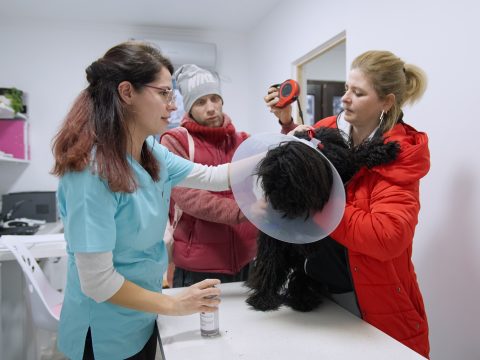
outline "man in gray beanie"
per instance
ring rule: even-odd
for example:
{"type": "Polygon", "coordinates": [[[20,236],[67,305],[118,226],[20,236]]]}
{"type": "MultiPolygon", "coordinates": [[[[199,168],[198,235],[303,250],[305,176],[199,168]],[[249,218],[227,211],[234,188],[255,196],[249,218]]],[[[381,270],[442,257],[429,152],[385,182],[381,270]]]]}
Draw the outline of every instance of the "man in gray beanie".
{"type": "MultiPolygon", "coordinates": [[[[256,253],[256,244],[257,230],[245,217],[235,202],[231,191],[219,193],[183,188],[174,188],[171,195],[170,214],[170,221],[178,220],[175,209],[181,209],[182,215],[176,225],[173,235],[173,261],[175,268],[173,279],[173,287],[189,286],[207,278],[218,278],[223,282],[246,281],[249,265],[256,253]]],[[[249,136],[243,132],[237,132],[229,116],[223,112],[223,99],[221,95],[219,78],[216,74],[192,64],[182,65],[174,74],[173,78],[183,98],[185,113],[179,127],[170,130],[162,135],[161,143],[174,153],[195,162],[207,165],[217,165],[230,162],[236,149],[249,136]]]]}

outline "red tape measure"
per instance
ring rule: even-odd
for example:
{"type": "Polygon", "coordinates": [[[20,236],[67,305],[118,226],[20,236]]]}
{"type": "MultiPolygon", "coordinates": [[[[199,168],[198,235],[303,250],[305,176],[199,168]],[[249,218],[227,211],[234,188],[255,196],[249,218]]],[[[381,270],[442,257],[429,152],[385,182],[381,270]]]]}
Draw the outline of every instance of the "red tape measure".
{"type": "Polygon", "coordinates": [[[298,97],[300,92],[300,88],[298,83],[295,80],[289,79],[280,84],[274,85],[279,88],[279,101],[275,105],[275,107],[282,108],[290,104],[295,101],[298,97]]]}
{"type": "MultiPolygon", "coordinates": [[[[278,88],[278,94],[279,100],[274,106],[278,108],[283,108],[297,100],[300,93],[300,88],[299,83],[292,79],[289,79],[280,84],[276,84],[271,86],[272,87],[278,88]]],[[[297,101],[299,116],[301,120],[301,124],[304,124],[303,115],[299,101],[297,101]]]]}

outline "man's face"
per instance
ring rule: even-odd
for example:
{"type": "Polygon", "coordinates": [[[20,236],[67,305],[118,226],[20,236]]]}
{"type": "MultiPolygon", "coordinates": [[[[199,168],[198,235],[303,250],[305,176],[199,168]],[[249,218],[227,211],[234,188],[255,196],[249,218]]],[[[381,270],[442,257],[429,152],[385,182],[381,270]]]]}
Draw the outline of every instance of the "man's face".
{"type": "Polygon", "coordinates": [[[223,113],[222,109],[223,105],[223,99],[218,95],[214,94],[210,94],[201,97],[195,101],[192,107],[190,112],[193,119],[199,124],[203,126],[210,127],[219,127],[223,125],[223,113]]]}

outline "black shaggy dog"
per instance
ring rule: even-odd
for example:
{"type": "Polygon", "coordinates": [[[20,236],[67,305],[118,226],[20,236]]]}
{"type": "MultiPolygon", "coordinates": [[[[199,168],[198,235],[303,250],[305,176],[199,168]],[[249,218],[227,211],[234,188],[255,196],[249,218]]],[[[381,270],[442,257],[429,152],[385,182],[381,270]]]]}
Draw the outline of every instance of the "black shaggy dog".
{"type": "MultiPolygon", "coordinates": [[[[335,251],[344,251],[336,248],[342,246],[329,238],[306,244],[295,244],[277,240],[260,231],[257,241],[257,255],[252,265],[246,284],[251,290],[246,302],[257,310],[265,311],[278,309],[283,303],[298,311],[311,311],[320,304],[325,283],[315,276],[307,275],[305,269],[306,259],[323,252],[326,244],[335,251]]],[[[256,171],[266,199],[273,208],[288,218],[304,217],[306,219],[314,212],[322,209],[328,201],[333,180],[332,172],[328,163],[316,150],[298,141],[290,141],[281,144],[277,147],[268,151],[266,156],[259,164],[256,171]]],[[[308,141],[312,135],[320,141],[319,148],[336,168],[344,184],[363,166],[370,168],[377,165],[388,163],[395,159],[399,151],[399,145],[395,141],[384,144],[381,135],[374,136],[370,141],[352,149],[345,141],[338,129],[322,128],[315,129],[314,134],[306,132],[296,135],[308,141]]]]}

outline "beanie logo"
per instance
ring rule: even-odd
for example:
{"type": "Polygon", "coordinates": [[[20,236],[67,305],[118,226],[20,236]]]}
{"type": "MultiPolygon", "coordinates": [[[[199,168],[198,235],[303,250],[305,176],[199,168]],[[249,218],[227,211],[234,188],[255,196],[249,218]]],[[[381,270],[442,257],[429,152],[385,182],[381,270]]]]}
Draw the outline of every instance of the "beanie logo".
{"type": "Polygon", "coordinates": [[[188,79],[187,87],[188,91],[192,91],[196,87],[206,83],[216,83],[216,80],[212,74],[208,73],[199,73],[195,76],[188,79]]]}

